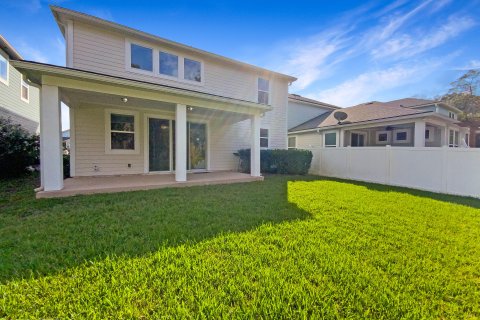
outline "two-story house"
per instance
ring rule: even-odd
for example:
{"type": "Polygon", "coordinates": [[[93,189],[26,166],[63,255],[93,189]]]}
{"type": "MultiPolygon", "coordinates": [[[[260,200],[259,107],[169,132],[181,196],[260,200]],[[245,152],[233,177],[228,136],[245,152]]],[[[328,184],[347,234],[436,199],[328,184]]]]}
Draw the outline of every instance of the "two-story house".
{"type": "Polygon", "coordinates": [[[0,34],[0,117],[9,118],[15,123],[19,124],[25,129],[31,133],[38,133],[39,127],[39,90],[36,86],[31,86],[29,82],[23,78],[21,73],[12,65],[11,61],[23,59],[17,50],[0,34]]]}
{"type": "Polygon", "coordinates": [[[44,192],[55,191],[63,188],[60,112],[60,101],[64,102],[70,109],[70,159],[72,177],[165,173],[175,177],[176,182],[187,182],[187,172],[234,170],[239,165],[234,153],[241,148],[251,148],[251,176],[260,178],[260,148],[287,148],[287,120],[288,86],[295,78],[165,39],[112,22],[71,10],[53,6],[52,11],[66,42],[66,67],[26,61],[14,61],[13,64],[42,89],[40,110],[42,187],[44,192]]]}

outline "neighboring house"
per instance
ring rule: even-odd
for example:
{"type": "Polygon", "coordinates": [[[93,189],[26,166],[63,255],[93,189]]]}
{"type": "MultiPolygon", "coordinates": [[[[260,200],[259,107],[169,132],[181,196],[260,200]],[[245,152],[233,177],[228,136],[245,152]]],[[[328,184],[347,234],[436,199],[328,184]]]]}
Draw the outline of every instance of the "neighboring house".
{"type": "Polygon", "coordinates": [[[33,86],[31,86],[29,82],[24,80],[21,73],[16,68],[12,66],[11,60],[22,60],[21,56],[9,42],[4,37],[0,35],[0,117],[10,118],[15,123],[21,124],[23,128],[32,133],[38,133],[39,127],[39,89],[33,86]]]}
{"type": "Polygon", "coordinates": [[[71,177],[155,173],[174,173],[177,182],[187,181],[187,171],[236,170],[238,162],[234,154],[239,148],[252,148],[251,176],[260,177],[260,148],[287,148],[287,117],[288,87],[295,78],[201,50],[79,12],[52,6],[52,11],[66,41],[66,67],[26,61],[14,61],[15,65],[33,82],[42,86],[41,117],[41,143],[42,187],[47,191],[63,189],[61,147],[60,100],[70,107],[70,133],[71,177]]]}
{"type": "Polygon", "coordinates": [[[289,129],[289,146],[299,148],[332,147],[344,147],[385,146],[436,147],[445,146],[456,147],[467,146],[469,139],[469,129],[461,127],[457,118],[460,110],[441,102],[421,99],[408,98],[387,102],[371,102],[322,114],[295,127],[289,129]],[[341,121],[337,120],[340,113],[344,113],[345,119],[341,121]]]}
{"type": "Polygon", "coordinates": [[[467,141],[470,147],[473,148],[480,148],[480,120],[464,120],[466,121],[462,121],[461,126],[465,127],[470,129],[470,137],[467,141]]]}

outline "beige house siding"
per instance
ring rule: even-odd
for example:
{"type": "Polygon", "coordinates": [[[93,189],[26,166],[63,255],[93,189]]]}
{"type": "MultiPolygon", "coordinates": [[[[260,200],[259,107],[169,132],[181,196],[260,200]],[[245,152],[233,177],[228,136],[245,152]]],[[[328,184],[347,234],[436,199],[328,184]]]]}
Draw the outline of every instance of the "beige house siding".
{"type": "Polygon", "coordinates": [[[302,133],[290,134],[289,137],[296,137],[296,148],[299,149],[306,149],[322,147],[323,143],[323,138],[322,134],[315,132],[305,132],[307,133],[302,133]]]}
{"type": "MultiPolygon", "coordinates": [[[[165,118],[173,117],[172,113],[149,109],[121,109],[125,111],[138,112],[139,122],[139,127],[136,131],[138,135],[139,147],[138,153],[125,155],[105,153],[105,121],[106,109],[117,109],[114,107],[85,104],[74,108],[71,112],[74,116],[75,141],[72,145],[75,165],[74,176],[108,175],[141,174],[148,171],[145,160],[145,118],[147,114],[165,118]]],[[[207,121],[208,138],[207,145],[209,170],[238,170],[238,159],[233,153],[243,148],[249,148],[251,143],[250,128],[250,120],[246,120],[235,123],[228,121],[221,117],[207,121]]],[[[271,133],[272,148],[280,148],[285,147],[286,136],[271,133]]],[[[272,111],[272,116],[267,120],[274,121],[283,117],[272,111]]],[[[203,119],[196,119],[188,118],[188,121],[206,121],[203,119]]],[[[269,122],[270,127],[275,129],[277,124],[269,122]]],[[[262,119],[262,127],[268,127],[264,124],[262,119]]]]}
{"type": "MultiPolygon", "coordinates": [[[[233,64],[228,63],[195,53],[169,46],[160,42],[155,43],[129,38],[119,32],[104,30],[94,26],[75,21],[73,36],[73,67],[79,69],[102,73],[144,81],[194,90],[227,97],[255,102],[257,101],[257,77],[269,78],[269,75],[233,64]],[[161,48],[169,52],[196,59],[204,62],[204,85],[192,82],[176,81],[128,70],[126,66],[126,43],[130,40],[142,44],[161,48]]],[[[274,86],[277,84],[272,84],[272,91],[279,90],[274,86]]],[[[286,84],[287,80],[280,81],[286,84]]]]}
{"type": "MultiPolygon", "coordinates": [[[[20,123],[28,130],[34,132],[38,131],[39,115],[39,89],[31,85],[29,91],[29,102],[26,102],[21,99],[21,84],[22,76],[20,72],[10,65],[9,66],[9,74],[8,85],[0,81],[0,116],[11,117],[13,121],[20,123]]],[[[7,58],[7,55],[0,49],[0,54],[7,58]]]]}

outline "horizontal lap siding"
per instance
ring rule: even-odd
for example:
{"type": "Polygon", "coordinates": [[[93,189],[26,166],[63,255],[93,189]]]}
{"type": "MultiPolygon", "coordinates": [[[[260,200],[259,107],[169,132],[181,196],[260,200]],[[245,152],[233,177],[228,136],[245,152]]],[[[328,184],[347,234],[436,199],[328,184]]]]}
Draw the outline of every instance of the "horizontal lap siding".
{"type": "Polygon", "coordinates": [[[9,80],[7,85],[0,81],[0,109],[6,110],[1,114],[8,117],[10,113],[13,114],[11,117],[13,121],[25,125],[28,130],[35,132],[37,131],[39,120],[39,89],[33,86],[30,86],[29,93],[29,102],[21,101],[21,81],[22,77],[21,73],[10,65],[9,66],[9,80]]]}
{"type": "Polygon", "coordinates": [[[140,142],[140,150],[138,154],[128,155],[105,154],[105,108],[100,106],[86,105],[75,108],[75,152],[76,156],[75,167],[75,176],[104,175],[133,174],[139,174],[144,172],[143,143],[143,115],[140,113],[140,127],[138,131],[140,142]],[[95,164],[99,167],[99,171],[94,171],[95,164]],[[132,168],[127,168],[130,162],[132,168]]]}
{"type": "MultiPolygon", "coordinates": [[[[257,98],[256,90],[258,74],[251,70],[219,61],[215,61],[210,58],[201,56],[180,50],[174,49],[176,53],[204,61],[204,85],[189,84],[137,73],[125,70],[125,36],[120,33],[102,30],[93,26],[88,26],[75,21],[74,32],[74,51],[73,58],[74,68],[109,74],[116,76],[131,78],[137,80],[175,86],[238,99],[247,100],[255,102],[257,98]]],[[[165,47],[167,51],[173,49],[165,47]]],[[[151,43],[152,46],[156,44],[151,43]]]]}

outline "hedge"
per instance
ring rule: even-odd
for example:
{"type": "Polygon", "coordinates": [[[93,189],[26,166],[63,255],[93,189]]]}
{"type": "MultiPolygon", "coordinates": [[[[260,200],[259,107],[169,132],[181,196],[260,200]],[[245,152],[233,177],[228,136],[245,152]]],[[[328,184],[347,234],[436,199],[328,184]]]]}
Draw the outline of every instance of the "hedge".
{"type": "MultiPolygon", "coordinates": [[[[310,168],[311,162],[313,156],[311,151],[307,150],[293,149],[286,150],[282,149],[270,149],[266,150],[261,150],[260,155],[260,169],[262,173],[294,174],[302,175],[307,174],[310,168]]],[[[250,149],[242,149],[237,152],[240,158],[240,170],[245,173],[250,172],[250,149]]]]}

